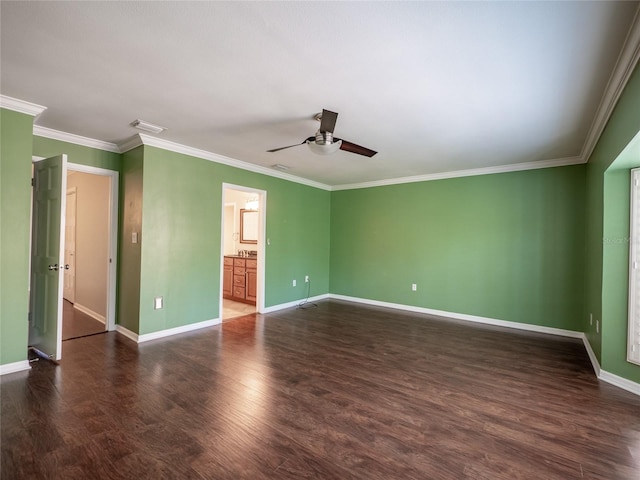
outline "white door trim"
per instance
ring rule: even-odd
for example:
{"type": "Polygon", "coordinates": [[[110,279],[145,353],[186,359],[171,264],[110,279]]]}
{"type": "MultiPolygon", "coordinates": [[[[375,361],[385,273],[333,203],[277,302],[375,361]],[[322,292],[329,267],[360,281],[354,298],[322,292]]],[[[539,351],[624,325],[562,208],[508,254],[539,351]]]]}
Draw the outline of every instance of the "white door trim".
{"type": "Polygon", "coordinates": [[[68,188],[66,193],[67,197],[65,216],[66,220],[65,241],[65,255],[64,260],[65,266],[65,271],[63,277],[63,298],[75,304],[75,257],[76,253],[75,248],[76,213],[77,193],[77,187],[75,187],[68,188]],[[72,257],[73,255],[73,260],[67,259],[67,252],[69,252],[69,243],[67,236],[69,229],[69,210],[71,197],[73,196],[73,218],[74,222],[73,227],[73,240],[74,238],[72,257]],[[67,262],[71,263],[73,267],[69,270],[66,269],[67,262]],[[71,282],[67,279],[72,278],[71,282]]]}
{"type": "Polygon", "coordinates": [[[251,193],[257,195],[259,200],[259,217],[258,236],[259,240],[257,248],[257,287],[256,310],[259,313],[264,313],[265,307],[265,275],[266,229],[267,191],[244,186],[227,183],[222,183],[221,214],[221,228],[220,237],[221,241],[220,250],[220,280],[219,303],[219,314],[218,318],[223,319],[223,299],[224,251],[224,228],[225,192],[228,190],[236,190],[251,193]]]}

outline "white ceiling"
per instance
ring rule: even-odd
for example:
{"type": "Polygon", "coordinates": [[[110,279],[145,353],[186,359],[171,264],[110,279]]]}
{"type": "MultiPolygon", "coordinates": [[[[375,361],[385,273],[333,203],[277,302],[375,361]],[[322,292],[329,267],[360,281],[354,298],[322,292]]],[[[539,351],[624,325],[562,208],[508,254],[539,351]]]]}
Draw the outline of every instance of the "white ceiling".
{"type": "Polygon", "coordinates": [[[106,2],[9,2],[1,1],[1,94],[48,107],[36,120],[36,125],[108,142],[122,143],[138,132],[128,124],[138,118],[169,128],[159,138],[261,166],[288,165],[288,173],[328,185],[339,185],[533,162],[564,161],[568,163],[583,161],[585,143],[638,7],[639,2],[106,2]],[[339,113],[335,135],[380,152],[371,159],[342,151],[330,156],[316,156],[303,146],[268,154],[265,150],[297,143],[314,134],[318,124],[311,118],[324,107],[339,113]]]}

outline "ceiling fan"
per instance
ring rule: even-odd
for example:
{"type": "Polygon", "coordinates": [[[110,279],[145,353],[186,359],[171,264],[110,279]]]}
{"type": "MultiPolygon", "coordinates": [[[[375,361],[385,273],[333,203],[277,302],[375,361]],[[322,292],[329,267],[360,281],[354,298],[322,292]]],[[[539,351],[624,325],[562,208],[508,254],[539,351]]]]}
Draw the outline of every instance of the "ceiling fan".
{"type": "Polygon", "coordinates": [[[305,144],[306,144],[312,152],[321,155],[328,155],[336,152],[338,149],[357,154],[369,157],[374,156],[377,152],[353,143],[334,137],[333,133],[337,119],[338,114],[329,110],[323,109],[322,113],[317,114],[314,118],[321,122],[320,127],[314,136],[308,137],[301,143],[273,149],[266,151],[271,153],[305,144]]]}

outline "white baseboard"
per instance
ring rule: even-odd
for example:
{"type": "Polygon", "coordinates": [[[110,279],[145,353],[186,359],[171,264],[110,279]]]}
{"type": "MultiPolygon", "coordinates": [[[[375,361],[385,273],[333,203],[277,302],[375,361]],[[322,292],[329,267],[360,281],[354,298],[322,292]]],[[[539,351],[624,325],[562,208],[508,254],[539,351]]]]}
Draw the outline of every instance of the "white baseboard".
{"type": "Polygon", "coordinates": [[[590,360],[595,373],[598,378],[600,377],[601,369],[599,362],[596,355],[591,346],[586,334],[582,333],[582,340],[590,360]]]}
{"type": "Polygon", "coordinates": [[[5,364],[0,365],[0,376],[7,374],[28,370],[31,368],[28,360],[21,361],[5,364]]]}
{"type": "Polygon", "coordinates": [[[120,325],[116,325],[116,331],[121,334],[137,343],[142,343],[153,340],[191,331],[205,328],[217,325],[221,323],[220,319],[213,319],[177,327],[140,335],[133,332],[120,325]]]}
{"type": "Polygon", "coordinates": [[[121,334],[127,338],[135,342],[136,343],[138,343],[138,334],[135,333],[125,327],[121,325],[117,324],[115,327],[116,332],[121,334]]]}
{"type": "Polygon", "coordinates": [[[611,373],[604,370],[601,370],[598,376],[599,379],[617,387],[621,388],[634,394],[640,396],[640,384],[616,375],[611,373]]]}
{"type": "Polygon", "coordinates": [[[334,299],[366,304],[370,305],[420,313],[451,319],[461,320],[503,327],[561,336],[575,338],[582,338],[583,333],[574,331],[523,323],[508,321],[486,317],[438,310],[401,304],[392,303],[342,295],[330,294],[329,297],[334,299]]]}
{"type": "Polygon", "coordinates": [[[640,396],[640,384],[614,374],[602,369],[596,356],[587,338],[586,334],[583,334],[583,342],[588,354],[596,375],[599,379],[610,384],[640,396]]]}
{"type": "Polygon", "coordinates": [[[87,315],[104,324],[106,324],[106,320],[104,316],[78,303],[74,303],[73,305],[75,309],[87,315]]]}
{"type": "Polygon", "coordinates": [[[138,343],[141,343],[178,334],[209,327],[217,325],[221,323],[220,319],[213,319],[186,325],[150,333],[141,335],[138,335],[138,343]]]}
{"type": "Polygon", "coordinates": [[[306,299],[301,299],[281,304],[275,305],[268,307],[266,307],[262,313],[270,313],[288,308],[295,307],[301,304],[301,303],[318,301],[329,298],[332,298],[330,294],[324,294],[312,297],[306,299]]]}

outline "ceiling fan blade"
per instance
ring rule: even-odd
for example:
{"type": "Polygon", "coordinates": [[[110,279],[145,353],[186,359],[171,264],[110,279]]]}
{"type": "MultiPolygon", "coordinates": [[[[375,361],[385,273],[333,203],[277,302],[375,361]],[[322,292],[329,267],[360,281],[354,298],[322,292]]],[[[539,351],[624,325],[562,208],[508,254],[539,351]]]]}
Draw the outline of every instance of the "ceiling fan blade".
{"type": "Polygon", "coordinates": [[[336,123],[338,114],[334,112],[323,109],[321,120],[320,131],[323,132],[329,132],[333,133],[336,123]]]}
{"type": "Polygon", "coordinates": [[[302,145],[311,140],[315,140],[315,137],[308,137],[302,142],[301,143],[287,146],[273,149],[269,150],[266,151],[269,153],[271,153],[290,148],[302,145]]]}
{"type": "MultiPolygon", "coordinates": [[[[357,154],[369,157],[373,157],[377,152],[362,146],[343,140],[341,145],[339,149],[346,151],[357,154]]],[[[335,138],[334,138],[334,141],[340,140],[335,138]]]]}

